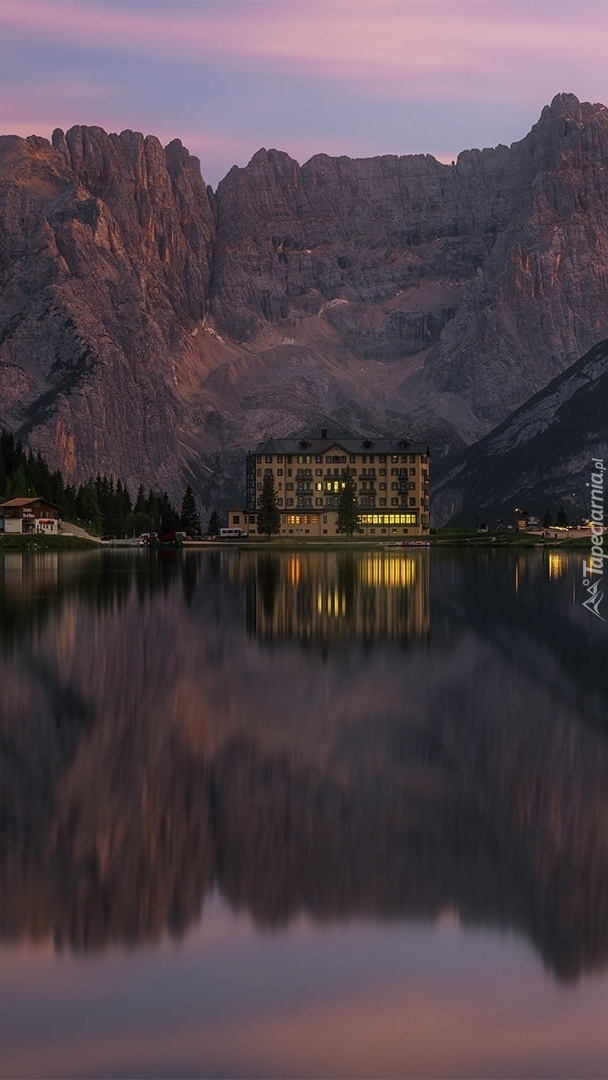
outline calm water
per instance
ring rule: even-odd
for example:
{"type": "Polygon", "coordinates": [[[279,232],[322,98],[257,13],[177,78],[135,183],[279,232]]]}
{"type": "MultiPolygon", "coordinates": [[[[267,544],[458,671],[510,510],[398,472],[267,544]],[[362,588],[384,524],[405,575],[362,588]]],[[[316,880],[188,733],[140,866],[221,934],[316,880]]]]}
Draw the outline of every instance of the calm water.
{"type": "Polygon", "coordinates": [[[229,551],[174,554],[137,552],[0,558],[0,1074],[5,1077],[606,1077],[608,1066],[608,627],[580,606],[581,555],[425,551],[295,555],[229,551]]]}

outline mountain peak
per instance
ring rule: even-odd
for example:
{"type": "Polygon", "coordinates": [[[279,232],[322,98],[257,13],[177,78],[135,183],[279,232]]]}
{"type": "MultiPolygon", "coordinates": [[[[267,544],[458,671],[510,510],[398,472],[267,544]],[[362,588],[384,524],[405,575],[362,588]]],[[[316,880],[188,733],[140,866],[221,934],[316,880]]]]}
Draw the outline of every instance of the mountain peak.
{"type": "Polygon", "coordinates": [[[297,164],[294,160],[287,152],[272,148],[268,149],[264,148],[260,148],[249,161],[247,168],[258,166],[273,165],[272,166],[289,164],[290,165],[297,164]]]}
{"type": "Polygon", "coordinates": [[[543,109],[539,121],[548,121],[559,124],[563,124],[567,127],[572,124],[581,125],[595,116],[600,112],[606,112],[606,107],[600,103],[581,102],[574,93],[562,92],[555,95],[550,105],[546,105],[543,109]]]}
{"type": "Polygon", "coordinates": [[[550,105],[546,108],[552,116],[568,116],[577,119],[581,118],[581,103],[575,94],[566,92],[560,92],[554,96],[550,105]]]}

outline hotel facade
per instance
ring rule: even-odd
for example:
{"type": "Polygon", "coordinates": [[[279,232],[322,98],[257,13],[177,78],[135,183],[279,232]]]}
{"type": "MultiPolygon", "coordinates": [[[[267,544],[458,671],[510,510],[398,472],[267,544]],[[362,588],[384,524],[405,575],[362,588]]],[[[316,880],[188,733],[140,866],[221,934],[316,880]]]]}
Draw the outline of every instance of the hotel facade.
{"type": "Polygon", "coordinates": [[[428,534],[429,528],[429,448],[398,439],[331,436],[322,428],[320,437],[270,439],[259,445],[246,459],[246,507],[229,511],[229,526],[242,529],[252,536],[257,535],[257,515],[265,476],[271,475],[281,519],[280,535],[337,537],[338,507],[344,471],[348,469],[353,476],[358,503],[361,534],[368,536],[403,537],[428,534]]]}

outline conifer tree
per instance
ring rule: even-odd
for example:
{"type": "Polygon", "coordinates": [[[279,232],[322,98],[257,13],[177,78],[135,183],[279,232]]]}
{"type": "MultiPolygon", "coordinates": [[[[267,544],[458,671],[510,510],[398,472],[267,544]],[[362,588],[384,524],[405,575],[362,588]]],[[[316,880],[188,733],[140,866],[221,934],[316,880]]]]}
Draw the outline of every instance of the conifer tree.
{"type": "Polygon", "coordinates": [[[201,530],[201,525],[194,493],[189,483],[185,490],[183,497],[181,511],[181,525],[184,530],[189,533],[199,534],[201,530]]]}
{"type": "Polygon", "coordinates": [[[258,533],[262,533],[266,535],[269,540],[272,534],[280,533],[280,517],[274,485],[274,478],[271,472],[264,475],[262,491],[259,504],[257,525],[258,533]]]}
{"type": "Polygon", "coordinates": [[[354,473],[348,468],[343,471],[341,491],[339,496],[337,522],[337,533],[346,534],[350,539],[355,531],[360,531],[359,520],[359,506],[356,491],[354,473]]]}

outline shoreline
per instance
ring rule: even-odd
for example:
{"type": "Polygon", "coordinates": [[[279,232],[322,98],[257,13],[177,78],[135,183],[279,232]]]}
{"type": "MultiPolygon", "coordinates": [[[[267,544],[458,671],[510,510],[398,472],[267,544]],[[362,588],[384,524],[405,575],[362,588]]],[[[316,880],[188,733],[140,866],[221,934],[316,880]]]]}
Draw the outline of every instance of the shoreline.
{"type": "MultiPolygon", "coordinates": [[[[209,550],[214,552],[227,550],[276,551],[342,551],[346,550],[359,551],[384,549],[407,552],[453,549],[473,550],[478,548],[498,550],[551,550],[559,548],[567,552],[585,551],[589,548],[590,536],[541,537],[531,533],[498,533],[500,534],[436,535],[404,541],[387,538],[362,538],[274,537],[269,540],[257,538],[243,541],[233,540],[211,540],[187,541],[180,549],[166,549],[172,551],[209,550]],[[425,546],[416,546],[417,540],[425,546]]],[[[96,538],[66,534],[61,535],[42,535],[0,534],[0,552],[23,553],[74,551],[150,551],[133,540],[102,541],[96,538]]]]}

